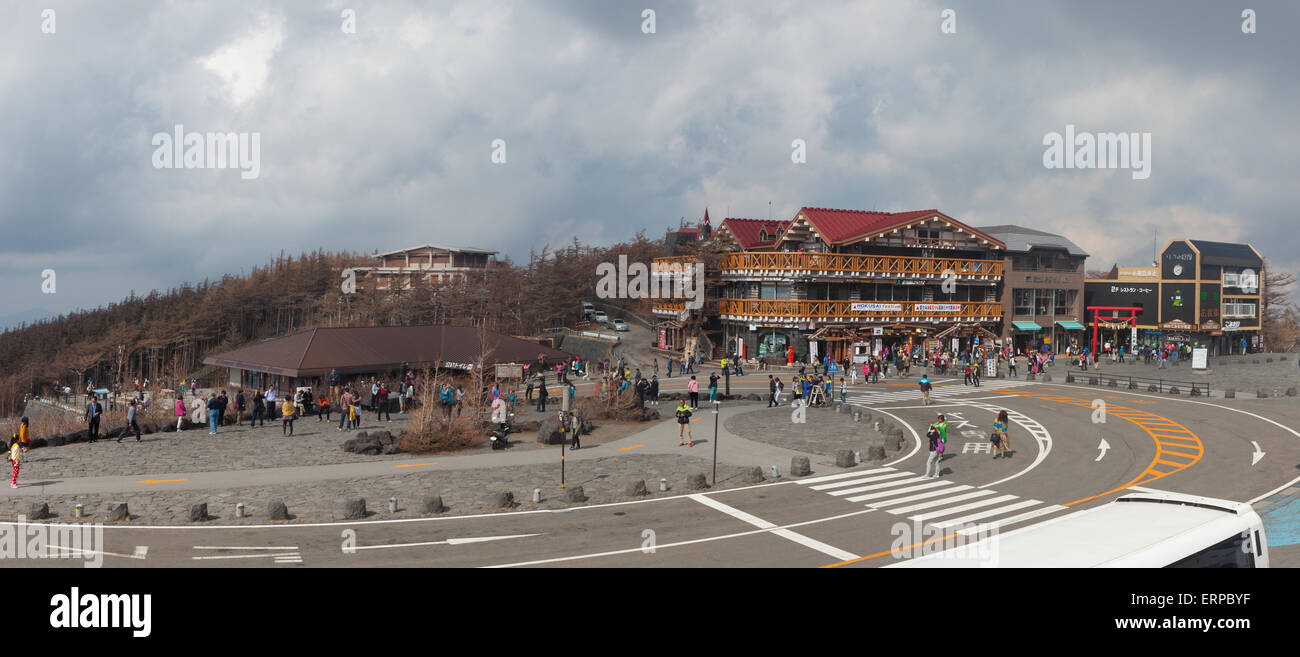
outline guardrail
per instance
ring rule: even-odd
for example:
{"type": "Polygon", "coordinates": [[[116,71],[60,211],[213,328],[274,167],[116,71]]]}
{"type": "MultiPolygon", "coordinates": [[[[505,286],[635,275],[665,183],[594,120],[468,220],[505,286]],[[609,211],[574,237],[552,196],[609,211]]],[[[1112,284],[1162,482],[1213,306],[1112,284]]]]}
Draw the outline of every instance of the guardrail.
{"type": "Polygon", "coordinates": [[[1148,392],[1166,392],[1176,388],[1180,394],[1185,390],[1189,391],[1192,396],[1209,396],[1211,390],[1208,382],[1173,381],[1155,378],[1121,375],[1104,374],[1097,372],[1086,372],[1081,371],[1067,373],[1066,383],[1077,383],[1081,382],[1091,385],[1102,387],[1122,387],[1129,390],[1137,390],[1145,388],[1148,392]]]}

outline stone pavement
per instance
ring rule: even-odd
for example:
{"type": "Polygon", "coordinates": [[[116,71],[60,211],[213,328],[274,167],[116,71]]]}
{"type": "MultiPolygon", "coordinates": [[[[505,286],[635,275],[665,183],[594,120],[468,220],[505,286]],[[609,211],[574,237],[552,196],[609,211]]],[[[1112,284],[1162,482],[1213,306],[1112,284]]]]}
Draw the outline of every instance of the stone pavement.
{"type": "MultiPolygon", "coordinates": [[[[301,437],[321,441],[321,459],[332,463],[269,467],[269,459],[245,469],[227,470],[232,462],[225,449],[209,448],[200,451],[185,449],[186,433],[182,433],[173,447],[176,460],[197,467],[150,471],[139,468],[139,461],[114,459],[146,444],[104,443],[35,450],[31,468],[24,467],[18,488],[0,506],[0,519],[27,513],[31,502],[45,502],[64,519],[71,517],[71,506],[79,501],[90,512],[105,512],[110,504],[126,502],[140,523],[173,522],[190,504],[208,502],[224,523],[233,513],[217,513],[217,505],[238,502],[265,504],[271,498],[285,499],[293,514],[295,505],[313,510],[300,516],[319,519],[336,512],[343,497],[365,496],[373,505],[383,506],[369,497],[377,495],[384,500],[400,491],[401,497],[422,496],[429,485],[441,485],[444,498],[459,500],[453,514],[486,510],[477,500],[498,489],[510,489],[518,495],[549,483],[557,490],[560,447],[442,456],[363,456],[344,453],[337,446],[345,432],[325,430],[318,436],[301,437]],[[131,475],[53,477],[42,469],[61,467],[59,451],[89,447],[104,458],[104,468],[126,469],[131,475]],[[57,456],[47,463],[36,459],[46,449],[57,456]]],[[[675,420],[647,424],[645,430],[604,444],[564,453],[578,483],[591,478],[595,500],[621,494],[622,486],[639,471],[656,481],[661,476],[681,485],[689,475],[708,471],[712,454],[712,413],[705,411],[692,423],[696,447],[678,447],[675,420]]],[[[747,440],[729,432],[724,424],[730,416],[762,408],[760,403],[733,403],[722,409],[718,432],[719,480],[730,479],[739,471],[731,467],[759,466],[768,475],[773,464],[786,474],[793,456],[808,456],[815,471],[840,471],[825,457],[747,440]]],[[[227,443],[253,447],[292,440],[278,437],[237,436],[231,433],[227,443]]],[[[198,431],[195,440],[213,440],[204,432],[198,431]]],[[[647,479],[647,486],[657,490],[657,484],[647,479]]]]}

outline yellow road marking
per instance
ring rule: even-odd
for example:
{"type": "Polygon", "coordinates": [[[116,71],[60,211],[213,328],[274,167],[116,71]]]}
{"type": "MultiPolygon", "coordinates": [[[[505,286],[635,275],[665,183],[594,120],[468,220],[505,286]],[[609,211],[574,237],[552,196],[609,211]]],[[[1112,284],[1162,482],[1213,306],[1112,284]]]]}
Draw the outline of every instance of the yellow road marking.
{"type": "Polygon", "coordinates": [[[626,451],[638,448],[644,446],[643,444],[640,444],[636,445],[627,447],[619,448],[620,451],[626,451]]]}
{"type": "Polygon", "coordinates": [[[430,463],[410,464],[406,464],[396,465],[392,467],[399,468],[416,467],[436,465],[439,463],[435,462],[428,462],[430,463]]]}
{"type": "Polygon", "coordinates": [[[188,481],[188,479],[170,479],[166,480],[142,480],[135,483],[158,483],[181,482],[188,481]]]}
{"type": "MultiPolygon", "coordinates": [[[[1151,437],[1156,447],[1156,453],[1144,471],[1128,483],[1095,495],[1066,503],[1062,506],[1070,506],[1091,500],[1138,485],[1142,485],[1163,477],[1180,472],[1198,463],[1204,454],[1203,444],[1197,435],[1182,425],[1167,418],[1147,412],[1116,405],[1113,409],[1108,407],[1107,412],[1135,424],[1151,437]],[[1165,450],[1164,443],[1184,450],[1195,451],[1196,456],[1165,450]],[[1170,454],[1192,459],[1189,463],[1181,464],[1166,460],[1170,454]],[[1158,465],[1171,466],[1174,470],[1162,471],[1154,468],[1158,465]],[[1192,444],[1167,443],[1170,438],[1192,444]]],[[[1017,396],[1056,402],[1088,408],[1093,407],[1090,400],[1059,395],[1043,395],[1026,392],[1016,392],[1017,396]]]]}

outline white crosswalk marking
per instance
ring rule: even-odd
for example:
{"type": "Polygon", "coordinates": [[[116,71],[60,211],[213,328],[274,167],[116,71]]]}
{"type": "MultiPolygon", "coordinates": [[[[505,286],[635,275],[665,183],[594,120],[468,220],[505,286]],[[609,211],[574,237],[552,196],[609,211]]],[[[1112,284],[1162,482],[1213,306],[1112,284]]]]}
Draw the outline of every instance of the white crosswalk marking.
{"type": "Polygon", "coordinates": [[[1015,495],[1001,494],[985,485],[978,487],[945,479],[932,479],[910,472],[889,467],[882,467],[854,472],[810,478],[797,482],[811,490],[915,521],[929,523],[942,529],[955,529],[957,533],[967,535],[1027,521],[1048,514],[1066,510],[1063,506],[1046,504],[1040,500],[1019,498],[1015,495]]]}

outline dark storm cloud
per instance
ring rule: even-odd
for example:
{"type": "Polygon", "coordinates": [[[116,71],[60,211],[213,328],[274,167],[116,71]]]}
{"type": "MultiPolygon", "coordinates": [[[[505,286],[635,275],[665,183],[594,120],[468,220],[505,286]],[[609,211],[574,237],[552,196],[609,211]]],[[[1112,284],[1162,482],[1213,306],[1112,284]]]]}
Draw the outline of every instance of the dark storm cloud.
{"type": "Polygon", "coordinates": [[[1300,245],[1291,216],[1298,141],[1293,130],[1300,13],[1292,3],[1256,3],[1258,35],[1242,35],[1240,9],[1216,3],[938,2],[515,2],[480,0],[443,3],[59,3],[57,35],[40,34],[42,3],[19,3],[0,27],[0,86],[7,118],[0,126],[0,277],[8,311],[40,307],[63,311],[253,267],[280,253],[316,249],[385,250],[422,242],[462,243],[498,249],[520,260],[541,243],[566,244],[573,234],[601,244],[698,218],[707,205],[714,216],[788,216],[802,204],[886,210],[936,207],[974,224],[1017,223],[1062,232],[1096,255],[1092,267],[1142,263],[1152,234],[1251,241],[1284,266],[1300,267],[1300,245]],[[1089,131],[1152,132],[1155,150],[1150,180],[1134,181],[1126,171],[1047,170],[1042,166],[1043,136],[1069,123],[1089,131]],[[235,170],[153,169],[151,137],[180,123],[188,130],[256,132],[262,137],[261,176],[245,182],[235,170]],[[40,295],[40,273],[47,266],[59,270],[59,294],[40,295]],[[956,10],[958,33],[940,34],[940,10],[956,10]],[[793,139],[808,142],[808,164],[790,163],[793,139]],[[642,9],[656,10],[657,34],[641,34],[642,9]],[[488,161],[495,138],[507,141],[508,163],[488,161]],[[357,11],[357,34],[341,33],[341,11],[357,11]]]}

